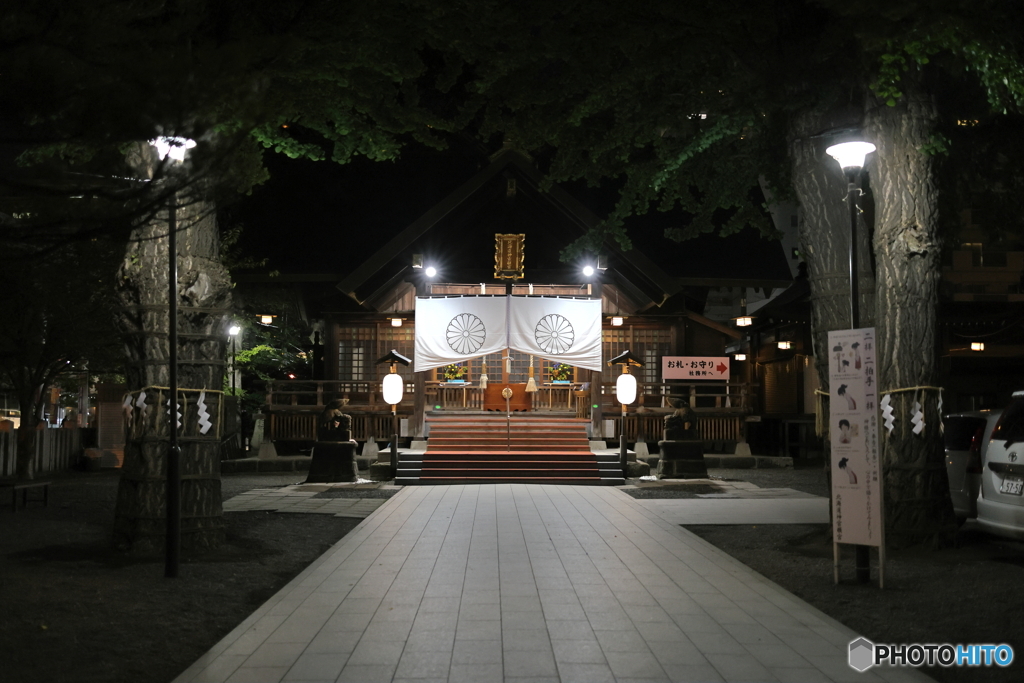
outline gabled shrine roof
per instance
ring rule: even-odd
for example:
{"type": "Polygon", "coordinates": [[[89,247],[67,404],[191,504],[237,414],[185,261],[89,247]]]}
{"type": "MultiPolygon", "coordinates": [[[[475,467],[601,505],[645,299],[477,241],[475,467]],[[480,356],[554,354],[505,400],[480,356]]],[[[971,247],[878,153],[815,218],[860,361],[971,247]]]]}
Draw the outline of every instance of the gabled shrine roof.
{"type": "MultiPolygon", "coordinates": [[[[494,233],[525,233],[525,281],[557,284],[582,283],[578,264],[561,263],[559,252],[601,221],[600,217],[558,185],[542,191],[543,176],[525,154],[505,148],[492,157],[491,163],[433,206],[348,273],[337,289],[361,304],[373,307],[387,292],[411,276],[412,254],[423,254],[426,260],[437,265],[445,282],[493,282],[494,233]]],[[[605,279],[633,298],[642,309],[660,305],[690,286],[786,286],[791,280],[779,242],[766,241],[751,248],[751,234],[723,238],[712,236],[677,244],[663,238],[651,239],[648,217],[636,217],[630,230],[637,246],[625,252],[614,243],[604,244],[609,263],[605,279]]]]}

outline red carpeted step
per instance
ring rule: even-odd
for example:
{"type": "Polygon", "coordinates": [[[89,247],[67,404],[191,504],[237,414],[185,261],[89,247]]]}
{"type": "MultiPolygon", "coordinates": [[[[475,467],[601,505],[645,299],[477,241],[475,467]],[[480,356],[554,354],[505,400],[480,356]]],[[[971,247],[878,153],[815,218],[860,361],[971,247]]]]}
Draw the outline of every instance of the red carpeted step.
{"type": "Polygon", "coordinates": [[[554,461],[558,460],[589,461],[595,460],[592,452],[539,451],[519,450],[507,451],[503,450],[479,451],[451,450],[447,449],[425,453],[423,458],[424,462],[432,462],[436,460],[449,460],[456,459],[463,460],[484,461],[492,459],[500,460],[504,459],[511,460],[535,460],[554,461]]]}
{"type": "Polygon", "coordinates": [[[570,418],[514,416],[509,422],[504,415],[428,417],[430,429],[426,452],[422,456],[418,479],[410,472],[403,483],[441,484],[446,483],[568,483],[581,484],[622,483],[604,478],[596,457],[589,447],[585,419],[570,418]]]}
{"type": "Polygon", "coordinates": [[[599,478],[563,477],[550,477],[524,478],[516,476],[504,477],[441,477],[421,476],[417,483],[431,485],[453,485],[484,484],[518,483],[541,484],[584,485],[602,485],[607,482],[599,478]]]}

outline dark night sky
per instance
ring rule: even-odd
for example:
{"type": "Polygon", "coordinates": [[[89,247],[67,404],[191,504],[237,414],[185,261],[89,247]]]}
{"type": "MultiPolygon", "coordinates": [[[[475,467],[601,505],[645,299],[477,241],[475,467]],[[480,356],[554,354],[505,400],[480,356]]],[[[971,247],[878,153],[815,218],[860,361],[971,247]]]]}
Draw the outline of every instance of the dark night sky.
{"type": "Polygon", "coordinates": [[[475,173],[488,160],[483,155],[457,149],[442,152],[411,146],[404,149],[400,160],[393,162],[373,162],[360,157],[345,165],[324,161],[293,160],[280,155],[268,154],[267,159],[272,178],[241,201],[237,215],[245,227],[241,244],[251,256],[271,258],[268,266],[290,272],[344,272],[366,255],[374,251],[475,173]]]}
{"type": "MultiPolygon", "coordinates": [[[[396,162],[373,162],[360,157],[345,165],[292,159],[268,153],[267,160],[272,178],[239,203],[236,214],[245,227],[241,244],[249,256],[270,258],[269,267],[292,273],[346,273],[490,162],[480,147],[456,140],[449,150],[440,152],[413,145],[406,147],[396,162]]],[[[680,216],[655,212],[629,220],[626,225],[636,245],[671,275],[711,277],[777,275],[788,279],[788,270],[777,242],[763,241],[752,228],[726,239],[710,234],[678,245],[662,237],[663,228],[681,223],[680,216]]],[[[612,209],[617,195],[614,189],[588,188],[581,183],[564,188],[599,216],[612,209]]],[[[490,253],[480,255],[485,262],[492,257],[490,253]]]]}

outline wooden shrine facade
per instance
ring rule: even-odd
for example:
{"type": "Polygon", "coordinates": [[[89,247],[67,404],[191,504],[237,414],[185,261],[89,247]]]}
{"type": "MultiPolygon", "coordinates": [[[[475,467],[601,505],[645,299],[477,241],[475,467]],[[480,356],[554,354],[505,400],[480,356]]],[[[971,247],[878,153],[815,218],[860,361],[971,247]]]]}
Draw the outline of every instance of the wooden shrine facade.
{"type": "MultiPolygon", "coordinates": [[[[410,358],[414,357],[416,296],[516,295],[589,297],[602,300],[602,372],[573,368],[564,379],[554,376],[554,363],[519,352],[495,353],[468,359],[457,373],[398,367],[405,380],[406,394],[398,409],[407,438],[422,437],[426,411],[476,411],[494,408],[493,386],[525,386],[532,374],[538,390],[530,395],[515,394],[518,409],[572,414],[591,419],[593,438],[609,438],[621,411],[614,397],[614,382],[620,368],[607,368],[607,361],[628,350],[645,364],[634,371],[642,389],[625,425],[627,436],[658,440],[669,395],[684,396],[697,411],[705,414],[706,439],[716,441],[737,440],[742,417],[757,410],[752,388],[735,372],[728,382],[687,383],[661,378],[661,357],[668,355],[719,356],[741,336],[734,326],[716,322],[700,315],[708,286],[786,286],[790,276],[750,275],[751,264],[737,264],[735,271],[694,278],[689,271],[707,259],[701,254],[681,251],[666,258],[666,248],[658,247],[661,264],[638,248],[624,250],[611,241],[593,259],[594,275],[583,276],[580,263],[564,263],[559,257],[565,248],[601,222],[597,215],[557,186],[543,189],[543,177],[524,154],[505,149],[492,157],[489,164],[367,257],[352,262],[352,269],[338,276],[332,298],[322,295],[327,286],[322,276],[309,280],[307,291],[319,287],[320,295],[304,302],[310,318],[322,320],[323,379],[312,381],[277,381],[267,384],[268,437],[299,441],[314,434],[315,414],[334,398],[348,399],[345,410],[354,416],[355,439],[388,437],[390,410],[380,397],[380,381],[389,368],[374,362],[392,350],[410,358]],[[517,237],[516,278],[498,279],[494,245],[498,234],[517,237]]],[[[767,262],[763,247],[758,246],[757,262],[767,262]]]]}

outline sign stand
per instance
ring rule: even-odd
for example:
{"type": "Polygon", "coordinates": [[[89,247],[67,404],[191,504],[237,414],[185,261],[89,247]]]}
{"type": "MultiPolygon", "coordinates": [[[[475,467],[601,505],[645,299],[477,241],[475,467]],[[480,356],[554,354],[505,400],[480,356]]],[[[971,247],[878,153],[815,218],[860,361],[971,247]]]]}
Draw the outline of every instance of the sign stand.
{"type": "Polygon", "coordinates": [[[880,455],[878,394],[875,355],[875,328],[855,329],[828,332],[830,401],[829,426],[831,453],[831,487],[834,583],[839,584],[840,564],[840,544],[879,548],[879,588],[884,588],[884,569],[885,559],[883,481],[880,455]]]}

